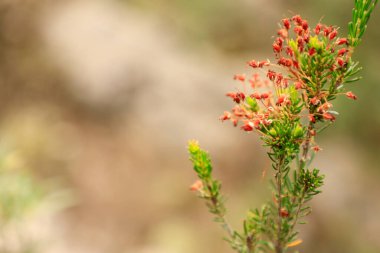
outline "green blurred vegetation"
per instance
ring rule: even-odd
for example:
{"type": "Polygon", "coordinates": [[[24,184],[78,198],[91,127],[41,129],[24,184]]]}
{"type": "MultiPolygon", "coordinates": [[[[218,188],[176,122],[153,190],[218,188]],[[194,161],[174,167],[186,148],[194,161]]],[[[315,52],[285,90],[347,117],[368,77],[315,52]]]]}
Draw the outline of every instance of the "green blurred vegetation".
{"type": "Polygon", "coordinates": [[[24,168],[23,160],[17,152],[8,152],[5,147],[1,147],[0,158],[0,244],[0,252],[5,253],[20,253],[35,252],[38,243],[29,237],[27,233],[24,229],[23,223],[28,222],[28,219],[35,210],[40,208],[46,197],[46,189],[33,177],[29,171],[24,168]]]}

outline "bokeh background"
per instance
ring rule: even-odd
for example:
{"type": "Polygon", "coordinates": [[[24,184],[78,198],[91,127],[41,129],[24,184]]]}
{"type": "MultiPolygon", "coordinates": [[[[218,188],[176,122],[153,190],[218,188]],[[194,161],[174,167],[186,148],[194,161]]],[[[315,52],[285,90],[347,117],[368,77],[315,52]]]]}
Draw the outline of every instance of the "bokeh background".
{"type": "MultiPolygon", "coordinates": [[[[0,252],[83,253],[191,253],[233,252],[222,239],[222,231],[213,223],[204,205],[187,188],[196,179],[187,158],[186,141],[195,137],[212,154],[216,176],[224,182],[224,191],[228,197],[229,219],[238,227],[248,208],[258,206],[271,195],[262,172],[271,168],[257,137],[240,131],[218,121],[218,116],[232,104],[223,94],[235,88],[232,78],[234,73],[248,72],[245,62],[253,58],[262,59],[272,55],[271,44],[280,19],[298,13],[314,24],[323,17],[323,23],[339,25],[341,34],[347,33],[346,25],[350,18],[353,1],[343,0],[300,1],[296,0],[32,0],[0,0],[0,252]]],[[[360,99],[355,102],[340,97],[334,106],[341,113],[334,126],[320,135],[319,143],[322,148],[315,163],[327,176],[323,194],[313,201],[313,215],[307,218],[308,225],[300,228],[304,242],[298,248],[301,252],[316,253],[356,252],[380,253],[380,165],[380,74],[379,69],[380,13],[377,7],[356,57],[365,67],[361,74],[365,78],[351,87],[360,99]]]]}

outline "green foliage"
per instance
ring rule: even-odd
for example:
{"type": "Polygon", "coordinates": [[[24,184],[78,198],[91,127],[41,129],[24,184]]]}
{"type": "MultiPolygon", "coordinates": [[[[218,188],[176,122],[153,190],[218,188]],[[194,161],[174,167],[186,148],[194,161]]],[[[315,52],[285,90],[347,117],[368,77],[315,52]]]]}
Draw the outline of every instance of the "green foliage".
{"type": "Polygon", "coordinates": [[[191,140],[188,144],[188,149],[190,156],[190,160],[193,164],[194,170],[201,181],[197,181],[193,189],[194,191],[198,191],[199,197],[205,200],[210,213],[215,216],[214,221],[221,224],[222,228],[227,231],[229,238],[225,239],[230,242],[233,248],[236,249],[243,246],[240,240],[240,235],[236,232],[232,230],[226,221],[225,217],[226,209],[224,205],[224,201],[225,199],[220,192],[221,188],[221,183],[217,180],[213,179],[212,175],[212,171],[211,160],[209,154],[205,151],[200,148],[197,141],[191,140]]]}
{"type": "Polygon", "coordinates": [[[349,31],[349,42],[352,47],[355,47],[359,45],[363,36],[365,31],[366,31],[368,22],[375,7],[378,2],[378,0],[355,0],[355,6],[352,11],[352,21],[348,23],[350,24],[348,25],[349,31]]]}
{"type": "Polygon", "coordinates": [[[192,161],[194,168],[195,172],[196,172],[200,179],[205,180],[210,179],[212,170],[211,161],[209,155],[206,151],[200,149],[199,144],[195,141],[190,141],[188,146],[188,150],[190,154],[190,160],[192,161]]]}
{"type": "Polygon", "coordinates": [[[0,172],[0,217],[3,224],[11,221],[21,219],[31,210],[39,204],[43,196],[43,192],[42,190],[31,177],[31,176],[26,173],[22,173],[15,171],[8,171],[1,167],[0,172]]]}

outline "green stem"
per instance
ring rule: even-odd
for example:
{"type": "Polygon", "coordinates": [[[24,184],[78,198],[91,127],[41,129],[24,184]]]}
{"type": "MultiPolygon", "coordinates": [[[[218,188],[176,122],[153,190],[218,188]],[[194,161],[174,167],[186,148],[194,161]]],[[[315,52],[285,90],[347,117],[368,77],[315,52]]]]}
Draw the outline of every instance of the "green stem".
{"type": "Polygon", "coordinates": [[[282,169],[284,162],[284,156],[281,156],[277,165],[277,169],[278,171],[276,175],[277,187],[278,193],[277,191],[278,197],[278,211],[277,209],[278,215],[278,222],[277,227],[278,225],[277,232],[277,240],[275,248],[276,249],[276,253],[283,253],[283,246],[281,237],[282,231],[282,218],[281,214],[282,204],[282,169]]]}
{"type": "Polygon", "coordinates": [[[220,202],[218,196],[214,194],[212,194],[212,190],[211,186],[209,182],[207,182],[207,188],[209,192],[210,196],[210,199],[213,210],[215,210],[215,212],[214,214],[219,218],[219,222],[224,230],[226,231],[231,238],[232,239],[234,239],[234,230],[232,229],[225,216],[225,208],[222,202],[220,202]]]}
{"type": "Polygon", "coordinates": [[[300,212],[301,209],[303,205],[306,191],[304,188],[301,196],[300,198],[299,198],[297,210],[295,215],[293,225],[292,223],[290,231],[292,231],[296,225],[297,224],[300,212]]]}
{"type": "Polygon", "coordinates": [[[303,148],[301,157],[300,161],[299,170],[302,170],[305,166],[307,162],[308,158],[308,154],[310,149],[312,136],[312,132],[314,129],[314,123],[310,122],[308,126],[307,134],[305,140],[303,144],[303,148]]]}

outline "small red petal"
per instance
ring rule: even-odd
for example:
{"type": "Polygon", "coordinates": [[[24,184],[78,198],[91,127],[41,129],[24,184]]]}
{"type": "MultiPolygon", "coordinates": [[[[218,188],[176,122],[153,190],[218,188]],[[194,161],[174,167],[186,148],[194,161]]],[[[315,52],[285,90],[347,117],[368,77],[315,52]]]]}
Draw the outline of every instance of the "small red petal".
{"type": "Polygon", "coordinates": [[[345,94],[348,98],[355,100],[357,100],[357,96],[353,93],[350,91],[345,94]]]}
{"type": "Polygon", "coordinates": [[[331,114],[326,112],[327,113],[323,113],[322,115],[324,119],[334,121],[336,119],[335,116],[331,114]]]}
{"type": "Polygon", "coordinates": [[[337,36],[337,30],[333,30],[329,35],[329,39],[332,40],[337,36]]]}
{"type": "Polygon", "coordinates": [[[314,115],[310,114],[308,117],[310,122],[315,123],[316,121],[314,115]]]}
{"type": "Polygon", "coordinates": [[[231,119],[231,113],[227,111],[225,111],[222,116],[219,117],[220,120],[223,121],[230,119],[231,119]]]}
{"type": "Polygon", "coordinates": [[[283,19],[282,21],[285,28],[288,30],[290,29],[290,23],[289,19],[283,19]]]}
{"type": "Polygon", "coordinates": [[[346,44],[347,46],[348,42],[347,38],[341,38],[339,39],[338,39],[336,43],[337,45],[341,45],[346,44]]]}

